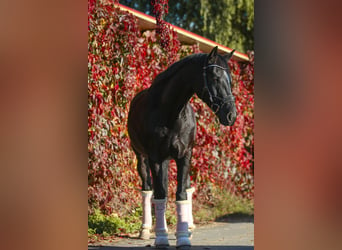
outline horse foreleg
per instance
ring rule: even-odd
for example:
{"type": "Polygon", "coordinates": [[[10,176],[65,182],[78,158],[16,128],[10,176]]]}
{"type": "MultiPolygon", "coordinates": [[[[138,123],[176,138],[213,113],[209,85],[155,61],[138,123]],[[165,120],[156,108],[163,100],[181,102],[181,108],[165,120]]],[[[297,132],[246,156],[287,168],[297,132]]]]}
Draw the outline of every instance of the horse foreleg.
{"type": "Polygon", "coordinates": [[[177,186],[176,199],[177,219],[176,236],[177,240],[176,245],[178,247],[187,246],[191,246],[190,237],[189,227],[190,223],[190,214],[192,214],[191,207],[191,200],[188,199],[186,190],[189,186],[189,175],[191,156],[191,150],[182,158],[176,160],[177,168],[177,186]]]}
{"type": "Polygon", "coordinates": [[[193,220],[192,205],[192,196],[195,190],[195,188],[193,187],[186,189],[187,196],[187,200],[188,200],[190,204],[189,205],[189,222],[188,227],[191,232],[193,232],[196,227],[193,220]]]}
{"type": "Polygon", "coordinates": [[[155,230],[156,236],[155,243],[156,247],[162,247],[169,246],[168,237],[168,232],[165,214],[167,202],[168,184],[168,169],[169,161],[165,161],[160,164],[158,163],[152,163],[150,160],[151,166],[151,170],[153,179],[153,183],[154,197],[153,201],[155,208],[156,225],[155,230]]]}

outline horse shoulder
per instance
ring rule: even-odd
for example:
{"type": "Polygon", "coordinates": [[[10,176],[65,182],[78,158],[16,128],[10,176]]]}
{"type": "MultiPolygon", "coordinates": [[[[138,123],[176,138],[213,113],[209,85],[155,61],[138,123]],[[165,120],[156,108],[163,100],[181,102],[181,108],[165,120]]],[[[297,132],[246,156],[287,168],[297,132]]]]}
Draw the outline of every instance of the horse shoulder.
{"type": "Polygon", "coordinates": [[[192,149],[194,143],[196,131],[196,123],[194,113],[192,107],[188,103],[180,113],[173,130],[170,142],[170,149],[174,158],[180,158],[184,157],[187,152],[192,149]]]}

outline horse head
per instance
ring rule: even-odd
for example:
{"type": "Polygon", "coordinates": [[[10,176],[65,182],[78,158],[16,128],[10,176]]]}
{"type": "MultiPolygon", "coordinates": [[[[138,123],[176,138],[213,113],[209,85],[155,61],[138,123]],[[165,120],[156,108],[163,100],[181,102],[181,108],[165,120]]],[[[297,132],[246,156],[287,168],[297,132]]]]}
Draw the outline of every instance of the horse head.
{"type": "Polygon", "coordinates": [[[206,59],[205,64],[203,68],[203,84],[201,90],[196,91],[197,95],[209,106],[219,119],[221,124],[227,126],[232,126],[236,119],[237,114],[235,104],[235,99],[232,93],[231,87],[232,83],[230,72],[229,68],[227,63],[232,56],[235,50],[228,54],[222,56],[217,53],[217,45],[208,55],[206,59]]]}

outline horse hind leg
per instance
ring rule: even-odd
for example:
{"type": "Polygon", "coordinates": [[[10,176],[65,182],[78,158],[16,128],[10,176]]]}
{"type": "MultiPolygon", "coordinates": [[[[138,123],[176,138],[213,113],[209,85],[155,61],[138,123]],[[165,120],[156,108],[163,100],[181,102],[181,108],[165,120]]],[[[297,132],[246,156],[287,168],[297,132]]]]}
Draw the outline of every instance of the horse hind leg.
{"type": "Polygon", "coordinates": [[[140,239],[149,239],[150,237],[150,232],[152,228],[152,219],[151,204],[152,194],[150,170],[147,157],[144,157],[143,155],[136,153],[137,157],[138,163],[137,167],[139,175],[142,181],[142,188],[141,192],[142,204],[142,225],[139,236],[140,239]]]}
{"type": "Polygon", "coordinates": [[[142,200],[142,224],[139,236],[140,239],[145,239],[143,240],[150,239],[150,237],[152,226],[152,216],[151,207],[152,191],[146,191],[142,190],[141,192],[142,200]]]}
{"type": "Polygon", "coordinates": [[[136,154],[138,163],[137,164],[137,169],[142,182],[142,190],[145,191],[152,191],[151,174],[148,158],[148,157],[145,156],[134,151],[136,154]]]}

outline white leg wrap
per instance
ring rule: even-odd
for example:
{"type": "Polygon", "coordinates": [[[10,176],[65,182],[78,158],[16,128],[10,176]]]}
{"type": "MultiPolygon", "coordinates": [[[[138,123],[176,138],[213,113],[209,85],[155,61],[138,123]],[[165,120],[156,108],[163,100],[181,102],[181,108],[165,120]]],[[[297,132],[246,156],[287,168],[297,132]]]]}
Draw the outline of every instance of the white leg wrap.
{"type": "Polygon", "coordinates": [[[167,227],[165,214],[166,208],[167,199],[153,199],[153,202],[155,206],[156,228],[155,226],[156,239],[155,242],[156,247],[160,247],[169,246],[168,235],[168,231],[167,227]]]}
{"type": "Polygon", "coordinates": [[[191,243],[189,237],[190,237],[190,233],[188,229],[189,221],[189,206],[190,204],[188,200],[184,200],[186,201],[176,201],[177,215],[177,219],[176,238],[177,238],[176,247],[183,246],[191,246],[191,243]]]}
{"type": "Polygon", "coordinates": [[[144,239],[149,239],[150,237],[150,231],[152,227],[152,221],[151,204],[151,200],[153,192],[151,191],[141,191],[142,199],[142,208],[143,212],[142,221],[142,228],[140,232],[139,238],[144,239]]]}
{"type": "Polygon", "coordinates": [[[195,189],[196,188],[192,187],[186,190],[187,194],[187,199],[190,203],[189,208],[189,226],[188,224],[189,230],[193,231],[196,227],[193,221],[192,204],[192,194],[194,193],[195,189]]]}

